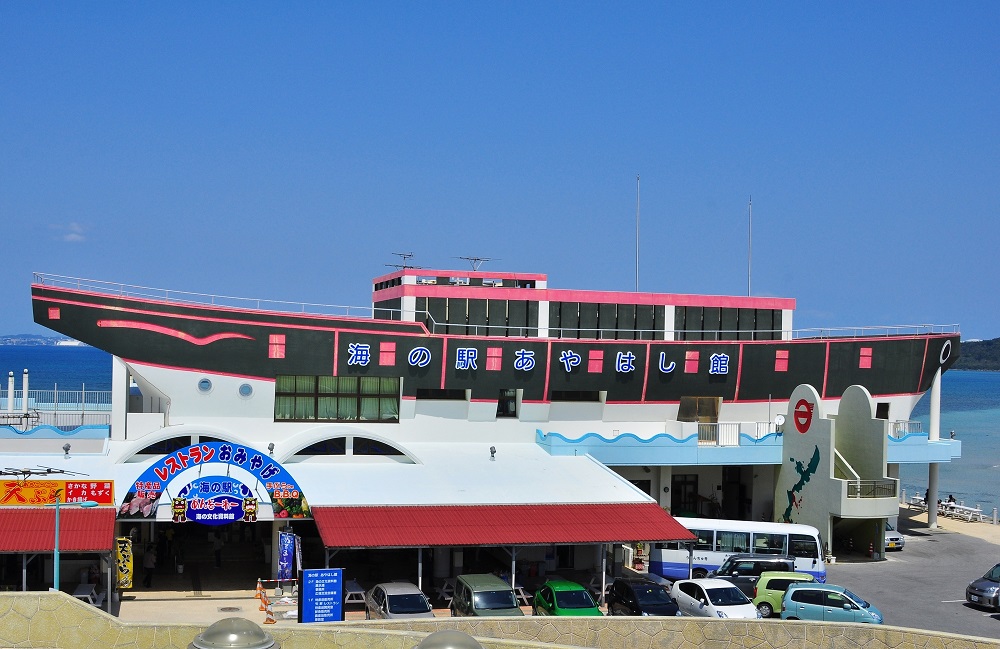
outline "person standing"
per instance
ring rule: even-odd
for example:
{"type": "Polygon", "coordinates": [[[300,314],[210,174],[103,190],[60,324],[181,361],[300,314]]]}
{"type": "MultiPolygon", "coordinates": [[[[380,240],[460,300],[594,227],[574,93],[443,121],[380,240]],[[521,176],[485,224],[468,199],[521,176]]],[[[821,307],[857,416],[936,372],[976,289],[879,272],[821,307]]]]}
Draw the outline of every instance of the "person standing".
{"type": "Polygon", "coordinates": [[[155,547],[150,543],[145,550],[143,557],[144,578],[143,583],[146,588],[150,588],[154,571],[156,566],[156,554],[155,547]]]}

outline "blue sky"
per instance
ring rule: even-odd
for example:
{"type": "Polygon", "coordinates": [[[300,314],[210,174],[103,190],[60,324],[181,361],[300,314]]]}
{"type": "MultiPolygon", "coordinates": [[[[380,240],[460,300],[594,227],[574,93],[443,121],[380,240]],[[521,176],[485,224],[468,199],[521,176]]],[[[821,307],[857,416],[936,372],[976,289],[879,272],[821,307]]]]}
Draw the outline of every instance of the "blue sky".
{"type": "Polygon", "coordinates": [[[427,3],[202,3],[0,2],[0,223],[5,277],[0,283],[0,333],[47,332],[32,322],[29,287],[33,271],[206,293],[353,305],[370,302],[370,279],[389,271],[395,252],[412,252],[414,265],[466,269],[462,256],[494,257],[483,269],[548,273],[551,287],[634,290],[636,174],[641,175],[640,287],[643,291],[745,295],[747,291],[747,200],[753,195],[752,293],[797,298],[796,327],[959,323],[965,338],[1000,337],[1000,209],[1000,2],[760,3],[431,2],[427,3]]]}

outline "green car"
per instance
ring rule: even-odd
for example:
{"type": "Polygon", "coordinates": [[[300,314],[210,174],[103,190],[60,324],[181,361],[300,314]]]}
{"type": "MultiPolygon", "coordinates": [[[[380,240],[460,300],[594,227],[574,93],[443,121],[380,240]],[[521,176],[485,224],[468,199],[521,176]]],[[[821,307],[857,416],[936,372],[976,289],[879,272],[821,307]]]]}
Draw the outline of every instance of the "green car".
{"type": "Polygon", "coordinates": [[[755,585],[754,594],[752,601],[757,608],[762,617],[767,618],[781,612],[781,605],[785,592],[790,584],[804,582],[813,582],[815,577],[806,573],[775,571],[764,571],[760,576],[755,585]]]}
{"type": "Polygon", "coordinates": [[[584,586],[567,580],[552,580],[543,584],[536,592],[533,601],[533,615],[570,616],[599,616],[603,615],[590,593],[584,586]]]}

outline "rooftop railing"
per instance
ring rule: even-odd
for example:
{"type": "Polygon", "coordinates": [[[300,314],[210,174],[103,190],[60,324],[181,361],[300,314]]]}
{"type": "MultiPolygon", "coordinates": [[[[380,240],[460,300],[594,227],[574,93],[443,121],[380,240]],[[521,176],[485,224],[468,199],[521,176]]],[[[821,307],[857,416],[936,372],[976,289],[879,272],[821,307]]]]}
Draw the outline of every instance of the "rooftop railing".
{"type": "MultiPolygon", "coordinates": [[[[519,326],[438,322],[426,311],[392,309],[251,298],[164,289],[35,272],[33,276],[34,284],[130,298],[154,300],[167,303],[337,317],[362,317],[423,322],[431,333],[451,333],[458,331],[466,335],[513,337],[538,337],[540,327],[536,324],[528,326],[519,326]]],[[[686,340],[715,341],[829,339],[914,336],[936,334],[959,334],[959,324],[906,324],[847,327],[832,327],[782,330],[706,330],[620,329],[596,326],[587,328],[545,327],[549,338],[628,340],[686,340]]]]}

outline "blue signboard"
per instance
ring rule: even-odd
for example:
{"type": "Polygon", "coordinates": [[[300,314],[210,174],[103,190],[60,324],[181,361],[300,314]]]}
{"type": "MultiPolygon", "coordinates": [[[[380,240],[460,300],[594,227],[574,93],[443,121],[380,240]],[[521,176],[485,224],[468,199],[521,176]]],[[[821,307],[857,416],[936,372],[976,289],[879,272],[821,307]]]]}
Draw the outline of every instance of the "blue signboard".
{"type": "Polygon", "coordinates": [[[343,599],[343,568],[326,568],[303,570],[299,572],[298,623],[344,621],[343,599]]]}
{"type": "Polygon", "coordinates": [[[209,476],[197,480],[185,486],[174,500],[174,522],[192,521],[210,525],[223,525],[235,521],[256,520],[257,500],[250,488],[239,481],[232,478],[221,476],[209,476]]]}

